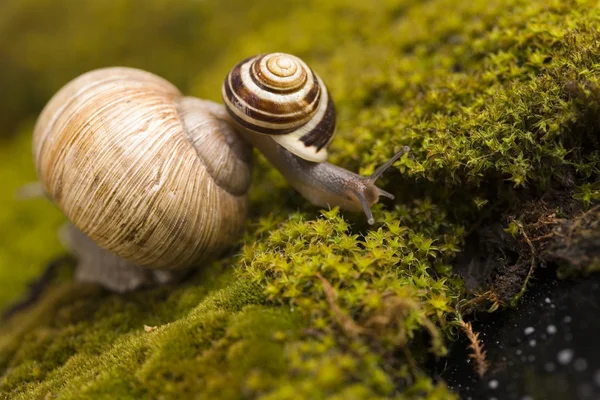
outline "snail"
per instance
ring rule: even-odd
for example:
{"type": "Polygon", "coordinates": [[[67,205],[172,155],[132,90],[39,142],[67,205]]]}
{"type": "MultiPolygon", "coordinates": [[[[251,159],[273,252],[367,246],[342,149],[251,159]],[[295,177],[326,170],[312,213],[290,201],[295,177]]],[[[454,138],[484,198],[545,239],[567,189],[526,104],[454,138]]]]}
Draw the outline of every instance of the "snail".
{"type": "Polygon", "coordinates": [[[115,291],[131,290],[146,284],[171,280],[177,273],[218,255],[239,237],[248,211],[247,194],[251,181],[252,146],[257,147],[298,192],[314,204],[321,207],[336,206],[349,211],[364,211],[371,225],[374,221],[370,208],[382,196],[394,199],[392,195],[374,185],[377,178],[409,148],[404,148],[367,178],[326,162],[328,146],[335,134],[335,111],[333,102],[321,78],[297,57],[282,52],[251,57],[237,64],[227,75],[222,88],[224,105],[183,95],[173,84],[151,73],[132,68],[114,67],[95,70],[79,76],[60,89],[43,109],[34,128],[33,150],[38,177],[45,193],[67,217],[70,223],[62,238],[79,259],[76,276],[79,280],[95,282],[115,291]]]}

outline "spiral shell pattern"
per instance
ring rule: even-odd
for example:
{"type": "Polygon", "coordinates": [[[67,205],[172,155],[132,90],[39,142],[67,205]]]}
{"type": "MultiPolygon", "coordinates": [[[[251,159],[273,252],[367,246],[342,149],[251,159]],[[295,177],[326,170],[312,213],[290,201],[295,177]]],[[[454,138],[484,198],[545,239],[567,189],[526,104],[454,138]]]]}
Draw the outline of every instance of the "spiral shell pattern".
{"type": "Polygon", "coordinates": [[[327,147],[334,136],[335,124],[335,109],[326,87],[320,77],[301,60],[294,56],[282,53],[272,53],[251,57],[242,61],[232,69],[225,80],[223,87],[223,98],[227,109],[232,118],[244,129],[251,132],[271,135],[274,140],[294,154],[309,161],[324,162],[327,158],[327,147]]]}
{"type": "Polygon", "coordinates": [[[33,146],[38,176],[46,193],[76,227],[99,246],[140,267],[175,269],[197,265],[218,254],[240,235],[247,212],[247,192],[251,179],[250,153],[232,126],[226,122],[228,116],[223,107],[215,103],[183,96],[175,86],[154,74],[130,68],[117,67],[91,71],[66,84],[50,101],[39,118],[34,131],[33,146]]]}

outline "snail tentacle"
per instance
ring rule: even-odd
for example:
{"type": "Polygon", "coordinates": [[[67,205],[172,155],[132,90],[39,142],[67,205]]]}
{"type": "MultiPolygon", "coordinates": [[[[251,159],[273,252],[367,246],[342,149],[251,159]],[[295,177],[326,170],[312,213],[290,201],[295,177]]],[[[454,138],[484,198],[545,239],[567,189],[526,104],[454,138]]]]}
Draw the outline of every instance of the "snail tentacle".
{"type": "MultiPolygon", "coordinates": [[[[374,173],[366,179],[371,183],[375,183],[378,178],[389,168],[399,159],[406,153],[410,151],[410,146],[404,146],[401,150],[397,152],[387,161],[376,169],[374,173]]],[[[387,194],[391,196],[388,192],[387,194]]],[[[379,190],[384,192],[381,189],[379,190]]],[[[391,198],[393,199],[393,195],[391,198]]]]}
{"type": "MultiPolygon", "coordinates": [[[[376,186],[375,183],[379,177],[397,161],[401,157],[410,150],[409,146],[404,146],[401,150],[397,152],[387,161],[376,169],[374,173],[367,178],[363,178],[368,187],[375,187],[378,193],[378,197],[381,196],[394,200],[395,196],[388,192],[376,186]]],[[[363,192],[355,192],[355,194],[359,200],[363,208],[363,210],[368,219],[368,223],[372,225],[375,222],[367,199],[363,192]]]]}

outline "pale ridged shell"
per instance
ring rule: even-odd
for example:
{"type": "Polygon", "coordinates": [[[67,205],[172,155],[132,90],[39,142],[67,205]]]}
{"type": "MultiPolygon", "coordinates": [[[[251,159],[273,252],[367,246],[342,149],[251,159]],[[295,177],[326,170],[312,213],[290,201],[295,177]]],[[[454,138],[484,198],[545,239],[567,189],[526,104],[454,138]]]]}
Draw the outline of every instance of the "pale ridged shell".
{"type": "Polygon", "coordinates": [[[318,75],[313,72],[303,61],[294,56],[282,53],[272,53],[248,58],[235,66],[228,75],[223,86],[223,98],[230,115],[242,128],[255,133],[272,135],[273,139],[293,153],[309,161],[324,162],[327,158],[327,148],[334,136],[335,124],[335,109],[326,87],[318,75]]]}
{"type": "Polygon", "coordinates": [[[46,192],[73,223],[100,246],[140,266],[171,269],[188,267],[220,252],[239,236],[247,213],[247,190],[250,183],[250,154],[227,122],[228,116],[220,105],[192,98],[184,98],[176,87],[151,73],[129,68],[107,68],[87,73],[70,82],[57,93],[45,108],[37,122],[34,133],[34,153],[38,175],[46,192]],[[203,160],[205,154],[213,155],[203,160]]]}

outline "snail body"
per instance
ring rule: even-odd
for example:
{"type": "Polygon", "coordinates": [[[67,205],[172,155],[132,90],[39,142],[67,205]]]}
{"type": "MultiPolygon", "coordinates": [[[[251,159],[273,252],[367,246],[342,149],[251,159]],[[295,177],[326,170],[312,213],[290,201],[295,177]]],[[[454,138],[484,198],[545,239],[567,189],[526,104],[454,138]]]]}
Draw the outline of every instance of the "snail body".
{"type": "Polygon", "coordinates": [[[74,79],[62,88],[43,109],[34,129],[33,150],[38,176],[47,195],[63,212],[74,226],[71,243],[82,243],[78,256],[85,260],[88,253],[88,269],[84,280],[97,281],[114,290],[129,290],[139,285],[112,282],[106,271],[111,268],[160,271],[186,269],[219,254],[238,238],[246,219],[248,204],[247,192],[251,182],[251,144],[263,152],[268,159],[305,198],[319,206],[338,206],[353,211],[365,210],[371,224],[373,220],[369,207],[381,196],[394,197],[375,186],[376,178],[400,156],[400,152],[373,175],[366,178],[325,162],[335,126],[335,113],[331,99],[323,82],[307,65],[295,57],[280,53],[247,59],[232,69],[223,86],[225,107],[216,103],[182,95],[176,87],[156,75],[136,69],[119,67],[94,70],[74,79]],[[97,252],[106,252],[108,257],[98,257],[97,252]],[[80,250],[97,246],[93,251],[80,250]]]}

